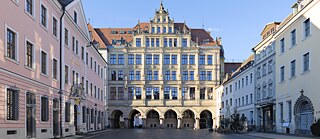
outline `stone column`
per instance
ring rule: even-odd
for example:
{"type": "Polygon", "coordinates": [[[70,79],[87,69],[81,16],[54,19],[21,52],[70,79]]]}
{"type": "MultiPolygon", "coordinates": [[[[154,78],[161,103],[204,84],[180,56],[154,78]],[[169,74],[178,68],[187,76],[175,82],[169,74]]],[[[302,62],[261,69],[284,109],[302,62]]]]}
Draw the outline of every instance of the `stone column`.
{"type": "Polygon", "coordinates": [[[177,129],[180,129],[181,127],[181,118],[177,118],[177,129]]]}
{"type": "Polygon", "coordinates": [[[124,128],[130,128],[129,125],[129,119],[128,118],[124,118],[124,128]]]}
{"type": "Polygon", "coordinates": [[[200,129],[199,122],[200,119],[197,117],[195,123],[195,129],[200,129]]]}
{"type": "Polygon", "coordinates": [[[164,118],[160,118],[160,128],[163,128],[163,124],[164,118]]]}

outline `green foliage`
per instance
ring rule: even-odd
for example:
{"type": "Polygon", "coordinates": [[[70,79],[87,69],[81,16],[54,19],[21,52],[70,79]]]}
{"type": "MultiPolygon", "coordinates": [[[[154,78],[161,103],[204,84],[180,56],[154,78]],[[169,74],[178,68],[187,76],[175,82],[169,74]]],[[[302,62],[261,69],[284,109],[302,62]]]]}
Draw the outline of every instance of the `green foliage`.
{"type": "Polygon", "coordinates": [[[320,118],[316,123],[312,124],[310,128],[313,135],[316,136],[320,136],[320,118]]]}

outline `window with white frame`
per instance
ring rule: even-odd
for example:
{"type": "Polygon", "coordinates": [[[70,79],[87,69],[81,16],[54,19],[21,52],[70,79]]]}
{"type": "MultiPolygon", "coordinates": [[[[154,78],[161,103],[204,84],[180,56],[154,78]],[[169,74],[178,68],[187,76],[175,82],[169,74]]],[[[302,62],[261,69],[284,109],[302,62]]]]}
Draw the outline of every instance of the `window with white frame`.
{"type": "Polygon", "coordinates": [[[6,57],[16,61],[18,61],[17,52],[18,54],[18,36],[16,32],[11,29],[7,28],[6,33],[7,33],[6,36],[6,57]]]}
{"type": "Polygon", "coordinates": [[[171,64],[175,64],[173,65],[177,64],[177,55],[172,55],[171,58],[171,64]]]}
{"type": "Polygon", "coordinates": [[[6,112],[7,120],[18,120],[19,118],[19,90],[11,89],[12,88],[7,88],[6,101],[6,110],[7,110],[6,112]]]}
{"type": "Polygon", "coordinates": [[[147,72],[147,80],[150,80],[148,81],[152,80],[152,72],[153,71],[149,70],[147,72]]]}
{"type": "Polygon", "coordinates": [[[140,71],[136,71],[136,80],[141,80],[141,73],[140,75],[141,72],[140,71]]]}
{"type": "Polygon", "coordinates": [[[124,77],[124,74],[122,70],[119,70],[118,73],[118,81],[123,81],[124,77]]]}
{"type": "Polygon", "coordinates": [[[66,102],[65,105],[65,122],[70,122],[70,111],[71,103],[70,102],[66,102]]]}
{"type": "Polygon", "coordinates": [[[136,63],[137,65],[141,65],[142,64],[141,59],[142,61],[142,57],[141,54],[137,54],[136,57],[136,63]]]}
{"type": "Polygon", "coordinates": [[[188,71],[183,71],[183,75],[182,78],[184,79],[181,79],[185,81],[188,80],[188,71]]]}
{"type": "Polygon", "coordinates": [[[283,37],[280,41],[280,53],[284,53],[285,51],[285,39],[283,37]]]}
{"type": "Polygon", "coordinates": [[[160,60],[159,55],[153,55],[153,64],[158,65],[159,63],[159,58],[160,60]]]}
{"type": "Polygon", "coordinates": [[[292,30],[290,34],[291,34],[291,45],[294,46],[295,46],[297,42],[296,39],[296,29],[292,30]]]}
{"type": "Polygon", "coordinates": [[[58,63],[57,59],[53,59],[52,68],[52,73],[53,79],[57,79],[58,73],[57,75],[58,69],[58,63]]]}
{"type": "Polygon", "coordinates": [[[69,29],[65,28],[64,37],[64,42],[67,47],[69,43],[68,44],[69,40],[68,42],[69,35],[68,30],[69,29]]]}
{"type": "Polygon", "coordinates": [[[25,6],[25,11],[29,14],[33,16],[34,16],[34,0],[25,0],[26,5],[25,6]]]}
{"type": "Polygon", "coordinates": [[[69,80],[69,68],[66,64],[65,66],[65,84],[68,84],[69,80]]]}
{"type": "Polygon", "coordinates": [[[178,91],[177,87],[172,87],[171,94],[172,99],[175,100],[177,99],[177,89],[178,91]]]}
{"type": "Polygon", "coordinates": [[[40,15],[41,25],[43,25],[46,29],[47,27],[47,19],[48,21],[47,16],[47,9],[42,3],[41,5],[41,17],[40,15]]]}
{"type": "Polygon", "coordinates": [[[280,69],[280,81],[284,81],[285,77],[285,67],[283,65],[280,69]]]}
{"type": "Polygon", "coordinates": [[[74,19],[73,19],[76,24],[79,22],[77,22],[78,20],[78,15],[76,11],[74,11],[74,19]]]}
{"type": "MultiPolygon", "coordinates": [[[[116,64],[116,54],[111,54],[110,57],[110,64],[116,64]]],[[[92,63],[92,62],[91,61],[91,63],[92,63]]]]}
{"type": "Polygon", "coordinates": [[[57,19],[54,17],[53,16],[52,25],[53,23],[52,28],[52,32],[54,33],[52,33],[56,38],[57,36],[58,28],[57,30],[58,23],[57,19]]]}
{"type": "Polygon", "coordinates": [[[310,19],[309,17],[307,20],[305,20],[303,24],[304,24],[304,36],[305,38],[309,36],[311,33],[310,19]]]}
{"type": "Polygon", "coordinates": [[[176,77],[176,71],[172,71],[172,80],[177,80],[176,77]]]}
{"type": "Polygon", "coordinates": [[[129,80],[133,81],[134,79],[134,71],[132,70],[130,71],[129,72],[129,80]]]}
{"type": "Polygon", "coordinates": [[[158,71],[154,71],[153,80],[158,80],[158,71]]]}
{"type": "Polygon", "coordinates": [[[133,65],[134,63],[134,54],[129,54],[128,57],[128,63],[129,65],[133,65]]]}
{"type": "Polygon", "coordinates": [[[122,54],[118,54],[118,64],[120,65],[124,65],[124,55],[122,54]]]}
{"type": "Polygon", "coordinates": [[[152,99],[152,88],[151,87],[147,87],[146,90],[146,99],[152,99]]]}
{"type": "Polygon", "coordinates": [[[47,53],[43,51],[41,51],[41,73],[47,75],[47,53]]]}
{"type": "Polygon", "coordinates": [[[27,41],[26,42],[26,66],[30,68],[34,68],[34,46],[31,42],[27,41]]]}
{"type": "Polygon", "coordinates": [[[309,53],[307,53],[303,55],[303,71],[305,72],[309,70],[310,69],[309,58],[309,53]]]}
{"type": "Polygon", "coordinates": [[[194,71],[190,71],[189,74],[190,76],[190,80],[193,81],[194,79],[194,71]]]}
{"type": "Polygon", "coordinates": [[[146,63],[147,65],[151,65],[152,63],[152,54],[147,54],[146,57],[146,63]]]}
{"type": "Polygon", "coordinates": [[[45,121],[45,122],[49,121],[49,101],[47,97],[41,97],[41,121],[45,121]]]}
{"type": "Polygon", "coordinates": [[[189,63],[190,65],[194,65],[195,63],[195,55],[189,55],[189,63]]]}
{"type": "Polygon", "coordinates": [[[296,75],[296,60],[294,60],[290,62],[291,70],[291,77],[295,77],[296,75]]]}

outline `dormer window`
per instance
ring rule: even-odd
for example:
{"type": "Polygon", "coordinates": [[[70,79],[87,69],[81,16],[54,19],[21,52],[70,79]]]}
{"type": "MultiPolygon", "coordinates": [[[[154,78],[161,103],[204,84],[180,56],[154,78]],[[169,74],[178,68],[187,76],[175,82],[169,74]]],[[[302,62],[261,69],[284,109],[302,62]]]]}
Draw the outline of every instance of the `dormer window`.
{"type": "Polygon", "coordinates": [[[160,18],[158,16],[157,21],[159,24],[160,22],[160,18]]]}
{"type": "Polygon", "coordinates": [[[164,23],[168,22],[166,21],[166,17],[164,17],[163,20],[164,23]]]}
{"type": "Polygon", "coordinates": [[[111,34],[117,34],[117,31],[111,31],[111,34]]]}
{"type": "Polygon", "coordinates": [[[78,12],[74,11],[74,21],[77,25],[77,13],[78,12]]]}
{"type": "Polygon", "coordinates": [[[121,34],[126,34],[126,31],[121,30],[120,33],[121,34]]]}

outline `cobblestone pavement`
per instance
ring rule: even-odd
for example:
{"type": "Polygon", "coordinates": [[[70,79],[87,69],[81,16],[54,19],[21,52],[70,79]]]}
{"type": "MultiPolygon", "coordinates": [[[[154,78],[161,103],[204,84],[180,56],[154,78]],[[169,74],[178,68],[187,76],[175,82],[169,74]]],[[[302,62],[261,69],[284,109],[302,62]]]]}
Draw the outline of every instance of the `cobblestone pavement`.
{"type": "Polygon", "coordinates": [[[215,133],[209,133],[208,130],[199,130],[173,129],[109,129],[104,131],[92,133],[87,135],[82,135],[73,136],[66,139],[121,139],[268,139],[268,138],[253,136],[248,136],[244,134],[233,134],[227,135],[215,133]]]}

